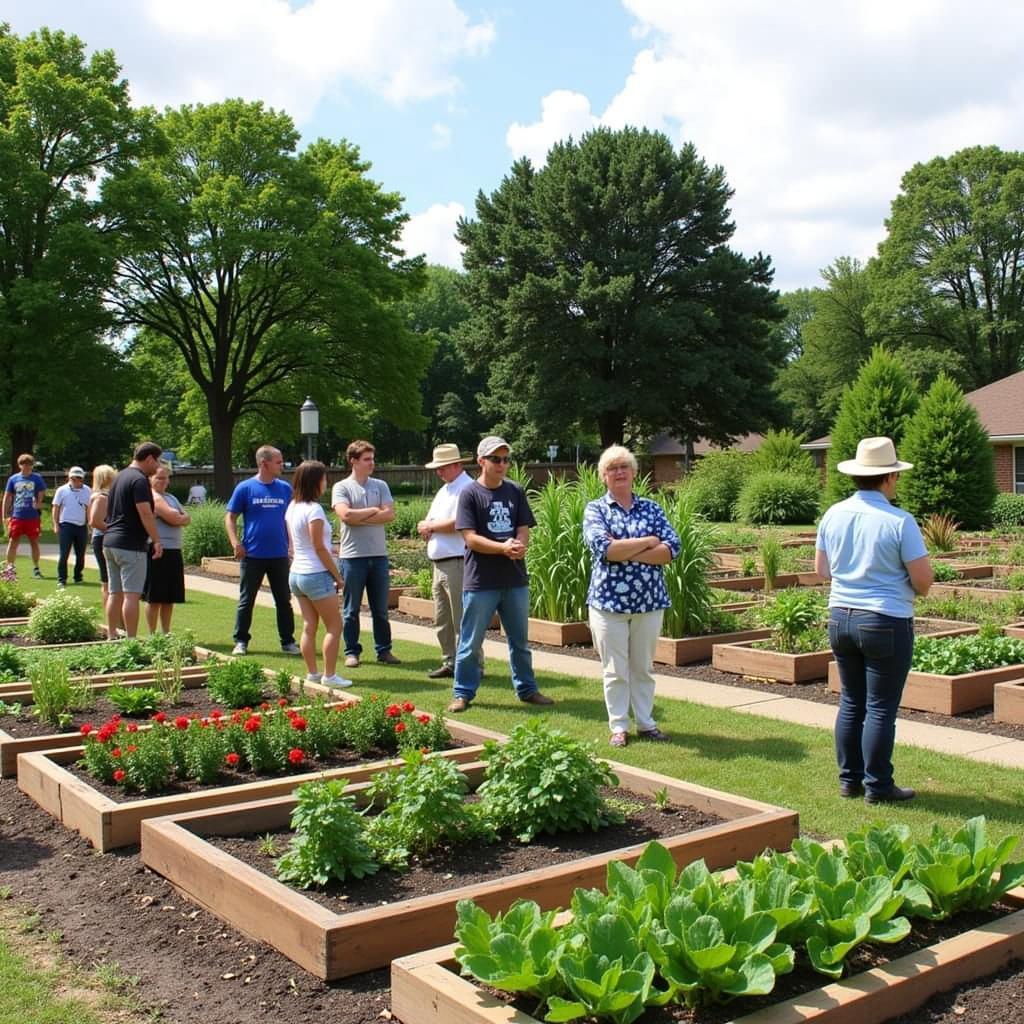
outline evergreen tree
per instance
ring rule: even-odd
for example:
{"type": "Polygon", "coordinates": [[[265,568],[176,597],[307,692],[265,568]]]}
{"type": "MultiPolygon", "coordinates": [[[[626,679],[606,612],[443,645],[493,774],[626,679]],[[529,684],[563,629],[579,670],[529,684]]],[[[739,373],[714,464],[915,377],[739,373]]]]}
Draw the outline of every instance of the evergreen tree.
{"type": "Polygon", "coordinates": [[[830,504],[848,497],[855,488],[848,477],[836,471],[837,463],[855,457],[858,442],[864,437],[886,436],[891,438],[899,450],[908,422],[918,406],[918,396],[902,363],[895,357],[880,347],[876,347],[843,398],[832,432],[827,467],[826,501],[830,504]]]}
{"type": "Polygon", "coordinates": [[[914,469],[900,482],[900,503],[919,518],[934,514],[949,515],[967,529],[988,527],[996,492],[992,447],[975,409],[966,400],[960,386],[942,374],[927,392],[907,427],[899,457],[914,464],[914,469]]]}

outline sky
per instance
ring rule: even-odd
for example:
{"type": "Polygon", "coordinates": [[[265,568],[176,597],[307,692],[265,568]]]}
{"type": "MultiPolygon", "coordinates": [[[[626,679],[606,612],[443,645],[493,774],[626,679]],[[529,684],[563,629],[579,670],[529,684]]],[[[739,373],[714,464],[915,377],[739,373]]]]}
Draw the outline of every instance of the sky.
{"type": "Polygon", "coordinates": [[[3,0],[0,15],[19,36],[44,26],[76,33],[92,49],[113,49],[137,103],[163,107],[241,97],[289,112],[306,142],[323,137],[357,144],[374,180],[402,195],[410,218],[403,235],[407,252],[460,269],[460,249],[452,234],[459,216],[472,216],[476,194],[495,190],[515,159],[526,155],[539,167],[552,143],[602,125],[617,128],[629,124],[663,131],[677,147],[691,141],[708,164],[721,164],[733,190],[734,248],[771,255],[781,291],[820,285],[820,270],[842,255],[866,260],[874,254],[903,174],[916,163],[978,144],[1018,150],[1024,143],[1024,8],[1007,2],[934,0],[785,0],[781,4],[728,0],[501,0],[488,4],[451,0],[3,0]]]}

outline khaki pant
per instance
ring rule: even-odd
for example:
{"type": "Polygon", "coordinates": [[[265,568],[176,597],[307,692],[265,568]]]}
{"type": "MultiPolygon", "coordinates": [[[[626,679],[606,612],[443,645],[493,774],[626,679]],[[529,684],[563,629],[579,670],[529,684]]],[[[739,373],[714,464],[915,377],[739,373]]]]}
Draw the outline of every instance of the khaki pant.
{"type": "MultiPolygon", "coordinates": [[[[433,561],[433,582],[432,591],[435,608],[436,635],[442,652],[443,665],[454,666],[458,646],[463,609],[462,595],[463,591],[464,558],[448,558],[433,561]]],[[[485,663],[482,647],[476,652],[481,669],[485,663]]]]}
{"type": "Polygon", "coordinates": [[[655,683],[651,671],[653,656],[663,617],[663,611],[629,614],[609,612],[591,607],[588,612],[593,641],[602,663],[605,701],[607,706],[610,731],[628,731],[631,706],[638,733],[655,729],[653,714],[655,683]]]}

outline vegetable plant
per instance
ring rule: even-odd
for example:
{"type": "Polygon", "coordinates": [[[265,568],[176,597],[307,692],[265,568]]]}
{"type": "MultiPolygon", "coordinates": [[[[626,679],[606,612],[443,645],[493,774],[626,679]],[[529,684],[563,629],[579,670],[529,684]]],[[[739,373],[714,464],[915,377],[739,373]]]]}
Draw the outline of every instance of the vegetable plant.
{"type": "Polygon", "coordinates": [[[765,579],[764,588],[766,592],[773,590],[781,567],[783,549],[778,535],[772,531],[768,531],[763,537],[759,547],[759,551],[765,579]]]}
{"type": "Polygon", "coordinates": [[[45,644],[77,643],[96,639],[98,614],[97,609],[86,606],[78,596],[65,590],[59,590],[36,606],[30,613],[26,633],[35,642],[45,644]]]}
{"type": "MultiPolygon", "coordinates": [[[[767,602],[760,611],[761,621],[773,630],[773,641],[783,652],[796,653],[809,648],[804,637],[816,627],[820,627],[827,613],[824,598],[819,594],[795,588],[778,592],[772,600],[767,602]]],[[[817,634],[813,634],[811,650],[822,650],[822,642],[817,634]]]]}
{"type": "Polygon", "coordinates": [[[982,627],[982,631],[976,636],[933,637],[927,636],[916,639],[911,666],[913,670],[946,675],[956,675],[1020,663],[1024,664],[1024,641],[999,635],[995,627],[982,627]]]}
{"type": "Polygon", "coordinates": [[[116,684],[110,686],[105,692],[104,696],[124,714],[131,716],[138,716],[156,711],[161,697],[160,691],[152,687],[132,687],[116,684]]]}
{"type": "Polygon", "coordinates": [[[263,701],[263,688],[267,681],[259,663],[247,660],[213,663],[209,669],[207,688],[212,699],[230,708],[254,707],[263,701]]]}
{"type": "Polygon", "coordinates": [[[960,574],[958,570],[947,561],[940,560],[936,560],[932,562],[935,581],[941,583],[947,583],[955,581],[960,578],[960,574]]]}
{"type": "Polygon", "coordinates": [[[73,716],[73,712],[91,707],[95,698],[85,682],[72,680],[64,663],[58,659],[42,659],[34,664],[30,671],[30,681],[33,700],[33,713],[42,721],[60,728],[67,727],[73,716]]]}

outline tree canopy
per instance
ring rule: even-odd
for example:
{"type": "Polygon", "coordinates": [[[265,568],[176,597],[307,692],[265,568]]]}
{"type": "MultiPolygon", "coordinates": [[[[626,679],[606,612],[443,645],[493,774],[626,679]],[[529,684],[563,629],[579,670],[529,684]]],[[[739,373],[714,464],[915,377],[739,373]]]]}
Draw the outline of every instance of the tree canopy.
{"type": "Polygon", "coordinates": [[[430,341],[407,330],[395,303],[422,283],[421,261],[404,259],[397,243],[404,219],[398,194],[385,192],[365,175],[369,168],[351,143],[320,140],[296,154],[297,134],[290,117],[257,104],[233,100],[166,111],[158,120],[165,147],[105,182],[102,197],[121,244],[112,305],[121,324],[169,340],[201,394],[210,428],[217,493],[230,492],[233,433],[242,417],[259,417],[270,427],[282,416],[291,424],[306,393],[318,403],[324,427],[344,421],[354,407],[381,412],[400,425],[420,426],[418,381],[431,357],[430,341]]]}
{"type": "Polygon", "coordinates": [[[481,406],[499,428],[516,436],[519,450],[596,427],[603,445],[667,429],[686,439],[702,436],[723,442],[773,422],[782,412],[770,386],[786,345],[772,327],[784,314],[771,287],[772,271],[767,257],[745,258],[727,247],[734,228],[727,209],[731,193],[721,167],[709,167],[689,143],[676,152],[665,135],[647,130],[598,128],[578,141],[556,143],[540,171],[525,159],[517,161],[493,195],[478,194],[475,220],[461,220],[456,234],[463,244],[471,315],[459,333],[460,345],[471,365],[488,371],[488,389],[481,406]]]}

